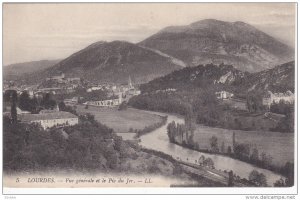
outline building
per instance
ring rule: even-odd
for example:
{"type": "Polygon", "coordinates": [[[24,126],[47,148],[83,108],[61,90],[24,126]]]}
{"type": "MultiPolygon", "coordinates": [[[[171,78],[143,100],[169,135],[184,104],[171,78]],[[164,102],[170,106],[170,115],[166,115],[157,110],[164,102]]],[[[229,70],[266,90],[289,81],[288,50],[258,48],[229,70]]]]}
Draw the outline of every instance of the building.
{"type": "MultiPolygon", "coordinates": [[[[9,104],[8,106],[4,106],[4,110],[3,115],[6,116],[11,117],[11,107],[9,104]]],[[[16,107],[17,115],[28,114],[32,113],[31,112],[22,110],[18,107],[16,107]]]]}
{"type": "Polygon", "coordinates": [[[45,129],[53,127],[59,127],[72,126],[78,124],[78,117],[72,113],[60,111],[58,112],[47,113],[33,114],[22,114],[18,116],[18,120],[19,120],[23,123],[35,123],[39,124],[45,129]]]}
{"type": "Polygon", "coordinates": [[[73,78],[67,78],[67,81],[70,82],[80,82],[81,79],[79,77],[75,77],[73,78]]]}
{"type": "Polygon", "coordinates": [[[217,99],[229,99],[234,96],[233,95],[233,94],[226,91],[222,91],[214,93],[216,94],[217,99]]]}
{"type": "Polygon", "coordinates": [[[112,99],[103,100],[95,101],[89,101],[83,104],[92,106],[109,107],[115,107],[120,105],[123,101],[122,97],[122,93],[119,93],[118,96],[118,98],[112,99]]]}
{"type": "Polygon", "coordinates": [[[103,87],[101,86],[93,86],[89,88],[85,91],[90,92],[99,90],[103,90],[103,87]]]}
{"type": "Polygon", "coordinates": [[[63,93],[63,91],[62,93],[63,89],[58,87],[54,87],[52,88],[43,88],[39,89],[36,93],[49,93],[56,94],[63,93]]]}
{"type": "Polygon", "coordinates": [[[51,80],[62,81],[65,77],[64,73],[60,74],[62,75],[54,76],[52,76],[48,78],[46,78],[47,81],[51,80]]]}
{"type": "Polygon", "coordinates": [[[264,105],[269,107],[274,103],[280,103],[278,102],[283,101],[287,103],[293,103],[294,101],[294,94],[290,91],[288,91],[284,93],[273,93],[270,91],[268,91],[263,98],[262,102],[263,104],[264,105]]]}
{"type": "Polygon", "coordinates": [[[74,106],[74,105],[78,104],[79,97],[78,99],[78,97],[74,97],[70,99],[64,99],[64,101],[65,105],[74,106]]]}
{"type": "Polygon", "coordinates": [[[92,106],[109,107],[114,107],[118,106],[122,103],[122,99],[118,98],[116,99],[103,100],[99,101],[89,101],[84,104],[92,106]]]}

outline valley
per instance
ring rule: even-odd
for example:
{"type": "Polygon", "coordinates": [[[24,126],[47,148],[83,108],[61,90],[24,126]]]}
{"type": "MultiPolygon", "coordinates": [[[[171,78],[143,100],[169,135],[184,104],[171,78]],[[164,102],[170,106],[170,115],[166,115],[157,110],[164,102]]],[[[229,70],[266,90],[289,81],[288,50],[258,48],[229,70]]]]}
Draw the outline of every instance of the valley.
{"type": "Polygon", "coordinates": [[[294,184],[295,94],[295,72],[294,49],[250,25],[243,22],[228,22],[212,19],[205,19],[187,25],[167,27],[137,43],[119,40],[95,42],[84,48],[61,60],[41,61],[4,66],[4,108],[3,113],[6,133],[5,162],[5,170],[48,170],[49,166],[57,170],[68,169],[91,172],[117,172],[159,175],[173,179],[181,179],[185,182],[173,182],[176,184],[206,186],[271,186],[282,177],[285,181],[284,186],[290,186],[294,184]],[[259,172],[262,180],[250,180],[252,171],[259,172]],[[44,144],[48,151],[42,151],[44,144]],[[18,146],[10,149],[9,145],[18,146]]]}

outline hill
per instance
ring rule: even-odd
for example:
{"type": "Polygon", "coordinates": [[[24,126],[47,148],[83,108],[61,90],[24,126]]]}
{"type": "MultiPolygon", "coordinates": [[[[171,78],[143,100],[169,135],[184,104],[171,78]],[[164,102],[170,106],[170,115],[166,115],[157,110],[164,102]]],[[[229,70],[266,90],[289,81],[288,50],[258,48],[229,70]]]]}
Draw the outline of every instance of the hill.
{"type": "Polygon", "coordinates": [[[250,25],[243,22],[227,22],[211,19],[205,19],[186,26],[175,26],[167,27],[139,43],[139,45],[159,50],[165,53],[184,61],[187,65],[194,66],[201,64],[207,64],[211,63],[216,64],[229,64],[234,66],[241,71],[256,72],[268,69],[278,64],[281,64],[290,61],[294,59],[294,50],[290,47],[280,42],[274,38],[250,25]]]}
{"type": "Polygon", "coordinates": [[[185,116],[185,119],[190,119],[199,124],[203,124],[209,126],[238,130],[254,130],[259,131],[266,130],[286,132],[294,132],[293,127],[294,119],[290,112],[293,111],[292,105],[286,105],[279,109],[273,108],[272,112],[279,113],[285,113],[286,117],[275,120],[264,115],[268,110],[262,103],[262,98],[269,90],[273,92],[285,92],[288,90],[294,91],[294,62],[290,62],[285,64],[277,66],[275,68],[255,73],[243,72],[230,65],[215,65],[211,64],[194,67],[188,67],[174,72],[165,76],[153,80],[146,84],[141,85],[141,94],[130,99],[128,104],[134,108],[179,114],[185,116]],[[216,93],[224,90],[234,94],[233,98],[222,101],[217,98],[216,93]]]}
{"type": "Polygon", "coordinates": [[[200,65],[196,67],[189,67],[179,70],[177,70],[165,76],[153,80],[146,84],[141,85],[142,92],[152,92],[158,90],[164,90],[171,89],[191,91],[198,88],[202,89],[227,90],[236,93],[245,93],[253,91],[260,92],[265,92],[269,90],[273,92],[285,92],[288,90],[294,92],[295,78],[295,65],[294,60],[290,62],[276,66],[274,68],[255,73],[243,72],[234,68],[233,66],[224,64],[218,65],[209,64],[205,65],[200,65]]]}
{"type": "Polygon", "coordinates": [[[189,67],[179,70],[177,70],[163,77],[158,78],[153,80],[146,84],[141,85],[142,92],[152,92],[158,90],[166,90],[171,89],[191,91],[197,88],[205,89],[209,88],[220,89],[227,89],[231,88],[243,78],[247,73],[240,71],[236,69],[232,66],[223,64],[219,65],[208,64],[206,65],[200,65],[196,67],[189,67]]]}
{"type": "Polygon", "coordinates": [[[93,44],[61,61],[54,66],[45,70],[41,73],[35,75],[36,78],[40,77],[44,78],[48,76],[63,73],[68,77],[80,77],[93,82],[104,82],[123,83],[127,82],[129,75],[131,76],[135,83],[144,83],[153,79],[159,76],[167,74],[177,69],[184,67],[181,63],[176,62],[176,60],[171,57],[147,48],[141,47],[135,44],[123,41],[115,41],[111,42],[98,42],[93,44]]]}
{"type": "Polygon", "coordinates": [[[290,62],[276,66],[274,68],[266,70],[256,73],[250,74],[244,78],[243,83],[243,85],[242,89],[251,92],[249,91],[257,90],[264,91],[269,90],[273,92],[285,92],[288,90],[292,91],[294,94],[295,86],[295,63],[296,62],[292,61],[290,62]]]}
{"type": "Polygon", "coordinates": [[[3,66],[3,75],[4,79],[16,79],[23,75],[28,74],[29,74],[41,71],[53,66],[59,62],[61,60],[39,60],[41,61],[36,61],[20,63],[3,66]]]}

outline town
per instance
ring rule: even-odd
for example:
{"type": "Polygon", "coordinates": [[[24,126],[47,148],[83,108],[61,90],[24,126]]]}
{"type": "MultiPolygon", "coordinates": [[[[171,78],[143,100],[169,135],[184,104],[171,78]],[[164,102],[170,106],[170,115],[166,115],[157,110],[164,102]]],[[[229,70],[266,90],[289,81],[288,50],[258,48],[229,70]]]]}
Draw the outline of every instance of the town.
{"type": "MultiPolygon", "coordinates": [[[[132,97],[140,94],[141,93],[137,86],[133,84],[130,75],[127,84],[120,85],[110,84],[94,84],[79,78],[67,78],[63,73],[60,75],[48,77],[44,82],[39,85],[32,85],[28,86],[26,85],[18,86],[13,82],[6,82],[4,85],[4,96],[6,95],[4,103],[4,115],[10,117],[11,117],[11,94],[15,91],[22,101],[22,96],[28,95],[27,101],[35,101],[36,108],[32,109],[25,106],[20,105],[16,107],[18,119],[21,123],[38,123],[45,129],[56,127],[72,126],[73,125],[78,124],[78,117],[70,112],[62,111],[59,105],[68,106],[73,108],[77,105],[82,104],[80,105],[111,108],[120,106],[122,103],[126,103],[132,97]],[[38,109],[37,102],[43,101],[47,95],[47,99],[51,97],[54,102],[51,106],[40,106],[38,109]],[[84,96],[80,96],[81,93],[84,96]]],[[[22,104],[30,104],[29,102],[25,102],[22,104]]]]}

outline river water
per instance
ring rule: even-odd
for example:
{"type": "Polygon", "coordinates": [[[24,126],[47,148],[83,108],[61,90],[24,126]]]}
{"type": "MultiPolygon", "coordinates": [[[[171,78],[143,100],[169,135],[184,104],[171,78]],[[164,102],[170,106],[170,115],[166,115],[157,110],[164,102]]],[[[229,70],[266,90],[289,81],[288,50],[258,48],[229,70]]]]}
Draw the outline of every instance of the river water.
{"type": "MultiPolygon", "coordinates": [[[[168,115],[167,124],[147,134],[140,137],[141,140],[140,143],[143,147],[163,152],[172,156],[177,159],[180,159],[188,162],[195,163],[195,160],[198,160],[201,155],[203,155],[212,159],[214,163],[216,169],[231,171],[232,169],[234,173],[242,178],[248,178],[249,174],[252,170],[256,170],[261,173],[263,173],[266,177],[268,185],[273,186],[273,183],[277,181],[281,176],[275,173],[268,170],[259,168],[247,163],[224,156],[220,155],[216,155],[198,152],[172,143],[170,143],[167,134],[167,125],[173,121],[177,123],[184,123],[183,119],[177,116],[169,114],[154,112],[150,112],[152,113],[164,116],[168,115]]],[[[128,139],[134,135],[131,133],[121,133],[117,135],[123,136],[124,139],[128,139]]]]}

